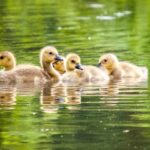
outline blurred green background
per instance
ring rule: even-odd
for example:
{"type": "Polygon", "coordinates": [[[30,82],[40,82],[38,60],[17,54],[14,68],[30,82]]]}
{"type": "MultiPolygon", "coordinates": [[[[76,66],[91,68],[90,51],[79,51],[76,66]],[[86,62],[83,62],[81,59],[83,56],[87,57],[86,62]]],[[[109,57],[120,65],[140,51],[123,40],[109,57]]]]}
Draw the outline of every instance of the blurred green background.
{"type": "Polygon", "coordinates": [[[31,60],[37,56],[41,48],[47,45],[52,45],[56,46],[62,55],[66,55],[69,52],[75,52],[80,54],[84,63],[95,64],[102,53],[109,52],[114,52],[122,59],[132,60],[143,65],[148,64],[147,60],[149,56],[149,43],[150,17],[149,0],[142,1],[140,0],[113,0],[109,1],[103,0],[68,0],[45,0],[21,1],[17,0],[13,1],[9,0],[2,0],[0,6],[0,21],[1,19],[0,28],[0,50],[12,50],[16,55],[19,64],[20,63],[29,62],[38,64],[38,59],[31,60]]]}

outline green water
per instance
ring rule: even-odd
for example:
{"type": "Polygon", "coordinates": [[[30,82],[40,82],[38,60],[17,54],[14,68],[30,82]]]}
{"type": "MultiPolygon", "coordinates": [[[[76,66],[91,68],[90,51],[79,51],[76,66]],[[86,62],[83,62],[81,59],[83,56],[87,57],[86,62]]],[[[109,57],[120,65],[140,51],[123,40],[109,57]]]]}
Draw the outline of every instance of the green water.
{"type": "MultiPolygon", "coordinates": [[[[26,85],[19,87],[0,85],[0,99],[6,98],[5,102],[1,100],[0,111],[0,150],[30,150],[34,149],[45,150],[79,150],[77,149],[94,150],[150,150],[150,96],[149,87],[150,83],[129,81],[122,83],[110,83],[107,85],[85,85],[79,86],[47,85],[41,89],[39,86],[26,85]]],[[[56,46],[62,56],[70,52],[77,52],[81,57],[83,64],[97,64],[99,58],[103,53],[110,52],[114,53],[122,60],[127,60],[140,65],[150,67],[149,61],[150,55],[150,0],[139,0],[70,0],[45,0],[21,1],[1,0],[0,5],[0,51],[9,50],[13,52],[16,56],[18,64],[23,63],[30,63],[39,65],[39,52],[41,48],[47,45],[51,45],[56,46]]]]}

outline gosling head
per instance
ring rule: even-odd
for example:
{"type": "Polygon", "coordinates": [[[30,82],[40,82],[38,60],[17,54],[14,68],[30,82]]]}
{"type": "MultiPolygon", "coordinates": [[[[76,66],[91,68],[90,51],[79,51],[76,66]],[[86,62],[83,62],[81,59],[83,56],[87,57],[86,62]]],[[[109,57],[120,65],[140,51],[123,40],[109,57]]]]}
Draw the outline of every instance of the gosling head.
{"type": "Polygon", "coordinates": [[[56,48],[51,46],[47,46],[41,49],[40,57],[40,61],[42,68],[43,66],[44,62],[45,63],[49,64],[55,61],[62,61],[64,60],[60,57],[56,48]]]}
{"type": "Polygon", "coordinates": [[[117,58],[114,54],[108,53],[109,54],[105,54],[100,57],[98,66],[100,67],[101,66],[105,68],[105,70],[106,68],[109,73],[110,74],[111,74],[113,70],[117,68],[119,66],[119,62],[117,58]]]}
{"type": "Polygon", "coordinates": [[[56,61],[53,63],[53,67],[61,74],[64,74],[66,71],[64,59],[64,57],[62,61],[56,61]]]}
{"type": "Polygon", "coordinates": [[[66,60],[66,68],[68,71],[72,71],[76,69],[83,70],[82,65],[81,67],[81,62],[80,58],[77,54],[71,53],[67,55],[66,60]]]}
{"type": "Polygon", "coordinates": [[[14,55],[12,55],[14,54],[8,51],[2,51],[4,52],[0,52],[0,66],[4,67],[6,71],[10,70],[14,68],[15,68],[16,64],[16,60],[14,55]]]}

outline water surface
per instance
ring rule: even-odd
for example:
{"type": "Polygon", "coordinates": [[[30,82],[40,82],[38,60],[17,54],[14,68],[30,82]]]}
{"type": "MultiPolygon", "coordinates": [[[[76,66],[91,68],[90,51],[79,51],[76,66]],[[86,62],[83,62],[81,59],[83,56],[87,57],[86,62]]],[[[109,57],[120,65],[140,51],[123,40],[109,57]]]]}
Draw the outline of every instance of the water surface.
{"type": "MultiPolygon", "coordinates": [[[[70,150],[83,149],[128,150],[132,150],[136,149],[145,150],[150,150],[150,101],[149,82],[145,82],[132,80],[133,81],[111,82],[105,85],[89,85],[91,84],[68,86],[59,84],[40,86],[34,86],[31,84],[20,86],[8,86],[0,85],[0,149],[5,150],[27,150],[33,149],[70,150]]],[[[83,64],[97,64],[100,55],[107,52],[112,52],[116,54],[120,60],[127,60],[142,66],[146,66],[150,68],[149,60],[150,56],[150,25],[150,3],[148,0],[142,1],[114,0],[110,1],[102,0],[88,0],[84,1],[80,0],[66,0],[62,1],[51,0],[21,1],[1,0],[0,7],[0,51],[6,50],[10,50],[16,55],[18,64],[23,63],[29,63],[39,65],[38,55],[41,48],[47,45],[54,45],[59,51],[61,55],[65,55],[70,52],[77,52],[81,57],[83,64]]]]}

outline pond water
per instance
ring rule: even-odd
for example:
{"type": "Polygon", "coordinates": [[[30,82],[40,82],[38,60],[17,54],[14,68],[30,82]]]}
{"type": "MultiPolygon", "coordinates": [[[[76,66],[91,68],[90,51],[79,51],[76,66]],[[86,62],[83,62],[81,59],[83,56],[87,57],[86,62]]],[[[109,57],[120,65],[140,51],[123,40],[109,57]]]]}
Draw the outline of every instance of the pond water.
{"type": "MultiPolygon", "coordinates": [[[[108,150],[132,150],[136,149],[145,150],[150,150],[150,92],[149,88],[150,82],[141,82],[133,81],[115,82],[111,82],[106,85],[88,85],[66,86],[57,84],[40,87],[39,85],[35,86],[29,84],[21,86],[8,86],[0,85],[0,150],[28,150],[32,149],[55,150],[75,150],[80,149],[95,150],[99,149],[108,150]]],[[[81,57],[83,64],[97,64],[99,57],[104,53],[110,52],[114,53],[122,60],[126,60],[150,68],[149,58],[150,58],[150,0],[139,1],[141,0],[114,0],[110,1],[104,0],[63,0],[45,0],[21,1],[1,0],[0,5],[0,51],[10,50],[16,55],[18,64],[23,63],[29,63],[39,65],[39,52],[41,48],[47,45],[51,45],[56,46],[62,56],[70,52],[77,52],[81,57]]]]}

